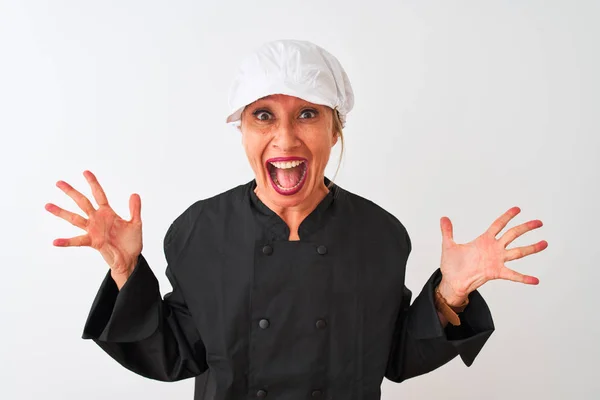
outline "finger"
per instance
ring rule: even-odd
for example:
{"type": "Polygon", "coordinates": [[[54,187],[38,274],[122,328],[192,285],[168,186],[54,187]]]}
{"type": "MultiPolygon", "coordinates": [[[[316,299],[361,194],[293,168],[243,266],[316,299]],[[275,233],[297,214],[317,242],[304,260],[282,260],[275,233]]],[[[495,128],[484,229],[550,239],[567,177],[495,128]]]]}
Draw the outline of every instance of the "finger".
{"type": "Polygon", "coordinates": [[[526,256],[540,252],[548,247],[547,241],[543,240],[531,245],[514,248],[510,249],[506,252],[505,261],[509,261],[522,258],[526,256]]]}
{"type": "Polygon", "coordinates": [[[139,195],[137,194],[133,194],[130,196],[129,205],[131,217],[131,222],[135,222],[137,223],[141,222],[141,200],[139,195]]]}
{"type": "Polygon", "coordinates": [[[510,220],[514,218],[521,211],[519,207],[512,207],[501,216],[495,220],[492,224],[488,229],[488,233],[492,234],[494,237],[498,235],[498,233],[504,229],[510,220]]]}
{"type": "Polygon", "coordinates": [[[453,243],[453,226],[451,220],[447,217],[443,216],[440,220],[440,225],[443,242],[446,242],[453,243]]]}
{"type": "Polygon", "coordinates": [[[59,181],[55,184],[58,187],[70,197],[74,200],[77,205],[88,215],[92,214],[95,210],[94,207],[87,197],[86,197],[67,183],[63,181],[59,181]]]}
{"type": "Polygon", "coordinates": [[[78,236],[71,238],[63,238],[53,240],[53,245],[59,247],[70,247],[91,246],[91,240],[88,234],[84,235],[78,236]]]}
{"type": "Polygon", "coordinates": [[[45,209],[54,215],[59,217],[69,222],[73,225],[82,229],[85,229],[87,225],[87,220],[81,216],[63,209],[51,203],[45,204],[45,209]]]}
{"type": "Polygon", "coordinates": [[[528,222],[512,228],[500,237],[499,242],[505,247],[517,238],[529,231],[535,229],[542,227],[543,225],[542,221],[538,220],[533,220],[528,222]]]}
{"type": "Polygon", "coordinates": [[[92,190],[92,193],[96,201],[99,206],[108,206],[108,201],[104,191],[95,176],[91,171],[86,170],[83,174],[90,185],[92,190]]]}
{"type": "Polygon", "coordinates": [[[519,273],[511,269],[505,267],[501,271],[499,278],[502,279],[525,284],[535,285],[539,284],[539,279],[535,277],[519,273]]]}

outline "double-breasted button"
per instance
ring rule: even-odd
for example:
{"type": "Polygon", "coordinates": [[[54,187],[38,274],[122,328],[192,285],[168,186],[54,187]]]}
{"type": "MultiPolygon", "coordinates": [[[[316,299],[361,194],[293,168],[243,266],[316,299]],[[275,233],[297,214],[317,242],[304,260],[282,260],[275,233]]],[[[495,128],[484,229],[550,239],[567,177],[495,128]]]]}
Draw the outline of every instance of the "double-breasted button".
{"type": "Polygon", "coordinates": [[[327,325],[326,321],[321,319],[319,319],[316,323],[316,327],[319,329],[324,329],[327,325]]]}
{"type": "Polygon", "coordinates": [[[312,397],[315,398],[321,397],[322,393],[322,391],[320,390],[314,390],[312,393],[312,397]]]}
{"type": "Polygon", "coordinates": [[[267,391],[262,389],[257,391],[256,396],[259,398],[265,398],[267,395],[267,391]]]}
{"type": "Polygon", "coordinates": [[[267,255],[271,255],[273,252],[273,248],[269,245],[265,245],[262,249],[263,254],[267,255]]]}
{"type": "Polygon", "coordinates": [[[318,254],[323,255],[327,253],[327,247],[323,245],[321,245],[317,247],[317,250],[318,254]]]}
{"type": "Polygon", "coordinates": [[[267,329],[268,328],[270,324],[268,320],[266,319],[261,319],[259,322],[259,327],[263,329],[267,329]]]}

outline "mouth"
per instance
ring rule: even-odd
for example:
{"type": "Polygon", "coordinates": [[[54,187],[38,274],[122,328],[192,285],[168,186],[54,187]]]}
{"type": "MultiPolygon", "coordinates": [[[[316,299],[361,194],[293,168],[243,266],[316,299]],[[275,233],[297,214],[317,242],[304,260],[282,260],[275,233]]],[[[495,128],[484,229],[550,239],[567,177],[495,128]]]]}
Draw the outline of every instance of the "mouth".
{"type": "Polygon", "coordinates": [[[283,195],[293,195],[301,190],[306,180],[307,176],[308,164],[306,158],[294,157],[280,157],[267,160],[266,166],[271,183],[275,191],[283,195]]]}

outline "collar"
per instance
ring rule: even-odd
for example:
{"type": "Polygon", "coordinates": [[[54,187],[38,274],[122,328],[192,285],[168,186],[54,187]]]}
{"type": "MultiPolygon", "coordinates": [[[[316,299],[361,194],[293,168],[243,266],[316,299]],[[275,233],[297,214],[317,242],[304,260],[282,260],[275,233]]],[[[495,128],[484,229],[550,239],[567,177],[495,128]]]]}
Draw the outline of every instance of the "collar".
{"type": "MultiPolygon", "coordinates": [[[[289,240],[289,236],[290,232],[289,228],[282,218],[262,202],[258,197],[254,191],[257,185],[255,180],[252,180],[249,185],[249,195],[252,208],[262,225],[267,229],[268,235],[268,240],[289,240]]],[[[315,208],[302,222],[299,227],[298,232],[300,240],[305,240],[322,227],[328,219],[331,217],[335,199],[340,189],[338,186],[332,183],[328,193],[315,208]]],[[[327,177],[324,177],[325,186],[329,186],[331,182],[327,177]]]]}

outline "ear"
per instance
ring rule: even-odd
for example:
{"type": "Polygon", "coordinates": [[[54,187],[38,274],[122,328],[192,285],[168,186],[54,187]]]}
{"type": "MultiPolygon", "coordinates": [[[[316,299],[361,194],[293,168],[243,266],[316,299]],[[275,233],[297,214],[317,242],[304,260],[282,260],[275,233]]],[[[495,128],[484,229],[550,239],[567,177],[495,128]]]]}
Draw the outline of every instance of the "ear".
{"type": "Polygon", "coordinates": [[[241,124],[240,124],[236,126],[238,131],[240,135],[239,137],[240,139],[241,144],[245,147],[245,135],[243,133],[242,129],[241,124]]]}
{"type": "Polygon", "coordinates": [[[332,127],[332,135],[333,133],[332,143],[331,147],[334,147],[337,143],[338,139],[340,135],[338,133],[335,129],[336,125],[336,118],[337,110],[335,109],[331,109],[332,113],[331,112],[332,119],[331,123],[332,123],[331,129],[332,127]]]}

